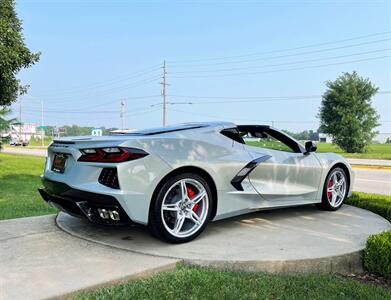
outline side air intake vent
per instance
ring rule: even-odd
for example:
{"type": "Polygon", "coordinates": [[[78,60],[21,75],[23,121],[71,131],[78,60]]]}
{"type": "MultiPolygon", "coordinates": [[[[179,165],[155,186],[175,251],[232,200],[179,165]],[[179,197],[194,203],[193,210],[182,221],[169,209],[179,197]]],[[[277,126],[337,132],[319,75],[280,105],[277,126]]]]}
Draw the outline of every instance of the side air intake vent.
{"type": "Polygon", "coordinates": [[[115,168],[104,168],[101,173],[98,180],[99,183],[108,187],[115,189],[120,189],[119,184],[117,172],[117,169],[115,168]]]}

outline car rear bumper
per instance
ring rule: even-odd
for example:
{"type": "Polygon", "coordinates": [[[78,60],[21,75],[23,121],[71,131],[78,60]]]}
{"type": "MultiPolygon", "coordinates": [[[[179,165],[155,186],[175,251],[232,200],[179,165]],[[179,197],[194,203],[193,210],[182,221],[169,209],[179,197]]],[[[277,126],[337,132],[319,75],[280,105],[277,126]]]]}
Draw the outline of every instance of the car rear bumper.
{"type": "Polygon", "coordinates": [[[42,197],[47,203],[56,208],[73,216],[84,218],[86,218],[92,222],[111,225],[117,225],[130,224],[132,222],[116,198],[112,196],[84,191],[73,188],[64,183],[53,181],[44,177],[42,178],[43,188],[38,188],[38,190],[42,197]],[[98,211],[103,209],[107,212],[111,211],[112,215],[106,214],[107,218],[103,218],[98,211]],[[112,218],[113,211],[118,213],[117,218],[112,218]]]}

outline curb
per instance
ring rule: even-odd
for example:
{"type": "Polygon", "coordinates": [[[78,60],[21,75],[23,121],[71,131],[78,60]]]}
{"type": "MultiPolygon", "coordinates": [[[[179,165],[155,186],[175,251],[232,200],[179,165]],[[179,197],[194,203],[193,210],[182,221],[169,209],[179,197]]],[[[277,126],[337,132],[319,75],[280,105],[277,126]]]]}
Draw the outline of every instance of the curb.
{"type": "Polygon", "coordinates": [[[367,165],[355,164],[351,164],[352,168],[356,169],[360,169],[377,170],[391,170],[391,166],[381,165],[367,165]]]}
{"type": "Polygon", "coordinates": [[[272,260],[256,261],[252,260],[248,261],[234,261],[212,260],[192,260],[169,256],[148,254],[140,251],[131,250],[127,248],[111,244],[83,236],[68,229],[58,222],[58,214],[55,220],[57,227],[72,236],[91,242],[113,248],[149,256],[170,258],[191,266],[209,267],[221,270],[235,271],[254,272],[264,272],[274,274],[310,273],[332,273],[347,274],[363,272],[363,249],[349,253],[333,256],[307,259],[289,260],[272,260]]]}

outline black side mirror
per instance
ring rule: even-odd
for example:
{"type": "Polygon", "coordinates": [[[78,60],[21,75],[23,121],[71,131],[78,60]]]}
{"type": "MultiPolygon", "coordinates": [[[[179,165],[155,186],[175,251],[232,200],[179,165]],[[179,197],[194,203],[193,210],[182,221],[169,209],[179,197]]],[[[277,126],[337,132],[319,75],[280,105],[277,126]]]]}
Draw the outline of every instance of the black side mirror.
{"type": "Polygon", "coordinates": [[[304,154],[309,154],[311,152],[315,152],[317,149],[317,145],[312,141],[308,141],[305,143],[305,147],[306,153],[304,154]]]}

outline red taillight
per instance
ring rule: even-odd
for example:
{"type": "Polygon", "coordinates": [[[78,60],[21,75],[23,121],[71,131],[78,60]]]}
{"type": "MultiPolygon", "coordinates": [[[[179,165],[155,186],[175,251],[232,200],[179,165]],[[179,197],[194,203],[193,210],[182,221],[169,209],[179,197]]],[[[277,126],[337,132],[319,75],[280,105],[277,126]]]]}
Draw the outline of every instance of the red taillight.
{"type": "Polygon", "coordinates": [[[148,153],[140,149],[133,148],[113,147],[107,147],[103,148],[96,148],[80,149],[82,154],[77,161],[88,162],[97,162],[112,163],[128,161],[138,159],[148,155],[148,153]]]}

